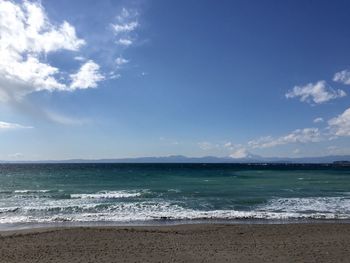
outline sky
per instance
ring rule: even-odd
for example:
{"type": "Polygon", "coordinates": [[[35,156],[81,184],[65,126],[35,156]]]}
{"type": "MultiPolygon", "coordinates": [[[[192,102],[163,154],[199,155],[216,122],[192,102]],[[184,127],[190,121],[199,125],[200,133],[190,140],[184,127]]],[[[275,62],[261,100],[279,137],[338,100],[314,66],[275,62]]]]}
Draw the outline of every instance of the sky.
{"type": "Polygon", "coordinates": [[[89,159],[181,155],[197,157],[210,156],[241,158],[257,155],[268,157],[296,157],[350,154],[350,30],[350,1],[301,1],[256,0],[216,1],[152,1],[142,0],[122,1],[102,0],[72,1],[66,0],[18,1],[0,0],[0,160],[45,160],[81,158],[89,159]]]}

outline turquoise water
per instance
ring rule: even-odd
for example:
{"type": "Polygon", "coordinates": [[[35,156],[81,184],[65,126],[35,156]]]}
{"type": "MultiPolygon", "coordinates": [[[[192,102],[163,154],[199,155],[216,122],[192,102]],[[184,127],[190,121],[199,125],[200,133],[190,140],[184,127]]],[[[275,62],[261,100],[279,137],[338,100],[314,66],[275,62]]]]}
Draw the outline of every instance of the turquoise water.
{"type": "Polygon", "coordinates": [[[0,224],[66,222],[148,222],[156,220],[193,220],[222,219],[227,220],[246,219],[286,220],[295,219],[350,219],[350,168],[313,165],[302,166],[270,165],[208,164],[0,164],[0,224]]]}

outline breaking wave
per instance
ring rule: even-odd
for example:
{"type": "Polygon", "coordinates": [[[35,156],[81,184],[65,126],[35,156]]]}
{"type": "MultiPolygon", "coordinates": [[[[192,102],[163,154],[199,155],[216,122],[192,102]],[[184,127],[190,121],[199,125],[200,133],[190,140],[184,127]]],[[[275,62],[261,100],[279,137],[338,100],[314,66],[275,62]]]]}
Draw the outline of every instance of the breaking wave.
{"type": "Polygon", "coordinates": [[[29,223],[62,222],[68,221],[77,222],[126,222],[141,221],[164,220],[197,220],[214,219],[218,220],[243,219],[274,219],[278,220],[299,219],[350,219],[350,197],[321,197],[299,198],[275,198],[248,211],[237,210],[233,209],[211,210],[201,210],[186,207],[185,203],[181,202],[161,200],[147,201],[123,202],[102,202],[107,198],[120,198],[139,197],[143,192],[111,191],[113,192],[101,192],[82,196],[81,194],[72,199],[60,200],[54,200],[46,199],[39,201],[32,201],[26,206],[15,206],[0,208],[0,223],[29,223]]]}

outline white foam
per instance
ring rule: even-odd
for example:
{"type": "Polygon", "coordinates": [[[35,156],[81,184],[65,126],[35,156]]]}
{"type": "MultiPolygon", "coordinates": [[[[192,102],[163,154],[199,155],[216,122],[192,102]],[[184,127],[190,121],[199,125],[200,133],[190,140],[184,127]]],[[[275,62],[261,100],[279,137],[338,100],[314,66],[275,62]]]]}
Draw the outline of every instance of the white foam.
{"type": "Polygon", "coordinates": [[[126,198],[137,197],[142,195],[142,193],[141,192],[123,191],[100,191],[96,193],[86,194],[70,194],[71,198],[75,199],[109,199],[126,198]]]}
{"type": "Polygon", "coordinates": [[[179,189],[168,189],[168,192],[180,193],[182,191],[179,189]]]}

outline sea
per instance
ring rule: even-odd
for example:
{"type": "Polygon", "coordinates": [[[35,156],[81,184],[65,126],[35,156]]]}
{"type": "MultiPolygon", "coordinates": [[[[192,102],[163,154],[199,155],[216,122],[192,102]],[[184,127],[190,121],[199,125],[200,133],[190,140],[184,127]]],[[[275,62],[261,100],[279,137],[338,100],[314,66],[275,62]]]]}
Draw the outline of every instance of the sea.
{"type": "Polygon", "coordinates": [[[117,225],[140,224],[162,224],[200,222],[263,222],[267,223],[282,222],[325,221],[329,220],[346,221],[350,220],[350,167],[310,164],[299,165],[291,164],[114,164],[108,163],[88,164],[0,164],[0,229],[24,226],[62,224],[80,225],[89,224],[113,224],[117,225]]]}

